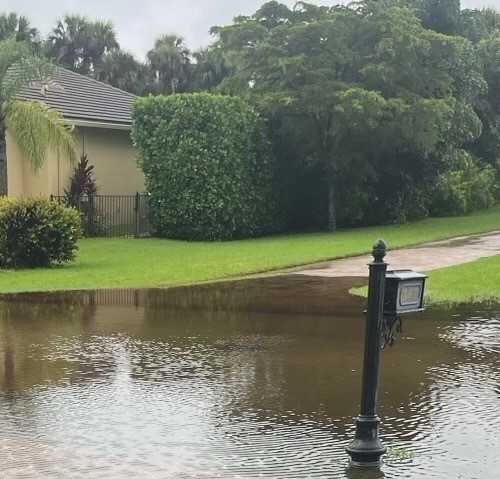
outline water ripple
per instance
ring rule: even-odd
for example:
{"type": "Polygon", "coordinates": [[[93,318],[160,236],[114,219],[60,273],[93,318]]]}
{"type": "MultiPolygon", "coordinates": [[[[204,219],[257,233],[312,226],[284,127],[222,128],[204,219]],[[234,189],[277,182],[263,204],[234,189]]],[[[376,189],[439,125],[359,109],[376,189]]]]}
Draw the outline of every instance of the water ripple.
{"type": "Polygon", "coordinates": [[[500,466],[499,406],[500,402],[500,314],[494,310],[466,315],[459,311],[433,315],[422,321],[407,321],[402,342],[384,353],[381,396],[382,435],[388,450],[382,472],[349,470],[344,449],[354,435],[353,416],[358,412],[363,329],[360,319],[319,316],[290,316],[167,310],[165,304],[147,305],[143,307],[79,305],[68,308],[66,303],[8,305],[0,318],[0,478],[120,478],[124,477],[225,479],[274,478],[350,478],[354,479],[403,478],[495,479],[500,466]]]}

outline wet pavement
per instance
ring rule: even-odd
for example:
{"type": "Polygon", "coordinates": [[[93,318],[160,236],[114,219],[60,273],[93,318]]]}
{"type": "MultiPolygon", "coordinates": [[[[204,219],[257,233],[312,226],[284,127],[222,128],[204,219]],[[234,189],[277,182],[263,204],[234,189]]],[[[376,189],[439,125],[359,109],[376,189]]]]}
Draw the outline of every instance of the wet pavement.
{"type": "MultiPolygon", "coordinates": [[[[425,272],[469,262],[475,261],[481,258],[500,255],[500,231],[487,234],[460,238],[430,243],[420,246],[389,251],[386,260],[390,265],[390,269],[412,269],[418,271],[425,272]]],[[[355,257],[342,259],[310,265],[296,270],[292,274],[321,277],[367,277],[367,263],[371,261],[371,256],[364,255],[355,257]]]]}

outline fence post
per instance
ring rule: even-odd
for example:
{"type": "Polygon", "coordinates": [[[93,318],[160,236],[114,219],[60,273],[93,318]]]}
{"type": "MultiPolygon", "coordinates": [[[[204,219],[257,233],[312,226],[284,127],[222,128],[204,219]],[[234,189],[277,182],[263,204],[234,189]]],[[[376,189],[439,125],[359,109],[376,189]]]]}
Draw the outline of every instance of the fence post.
{"type": "Polygon", "coordinates": [[[87,233],[90,237],[95,235],[95,194],[87,194],[87,226],[88,230],[87,233]]]}
{"type": "Polygon", "coordinates": [[[140,234],[140,196],[139,192],[136,192],[135,201],[135,237],[138,238],[140,234]]]}

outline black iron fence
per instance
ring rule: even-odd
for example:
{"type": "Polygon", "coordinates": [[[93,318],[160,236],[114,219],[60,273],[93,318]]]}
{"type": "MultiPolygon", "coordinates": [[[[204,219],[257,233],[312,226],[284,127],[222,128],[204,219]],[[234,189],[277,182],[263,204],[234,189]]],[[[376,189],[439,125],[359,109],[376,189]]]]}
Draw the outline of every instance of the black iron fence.
{"type": "Polygon", "coordinates": [[[141,192],[134,195],[83,195],[77,199],[60,196],[51,196],[51,200],[74,207],[80,212],[85,235],[89,237],[109,237],[130,236],[141,237],[150,235],[149,208],[149,195],[141,192]]]}

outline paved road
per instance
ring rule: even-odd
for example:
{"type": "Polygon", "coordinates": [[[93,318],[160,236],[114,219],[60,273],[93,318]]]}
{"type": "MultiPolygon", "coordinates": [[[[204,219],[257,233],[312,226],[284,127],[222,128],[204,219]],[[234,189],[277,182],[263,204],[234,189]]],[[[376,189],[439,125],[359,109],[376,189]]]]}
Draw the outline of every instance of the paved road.
{"type": "MultiPolygon", "coordinates": [[[[450,240],[435,242],[416,247],[390,251],[386,258],[390,269],[411,269],[416,271],[425,272],[446,267],[474,261],[481,258],[500,255],[500,231],[487,234],[457,238],[450,240]]],[[[370,255],[342,259],[310,265],[292,273],[292,274],[326,277],[362,277],[367,276],[367,263],[372,260],[370,255]]]]}

